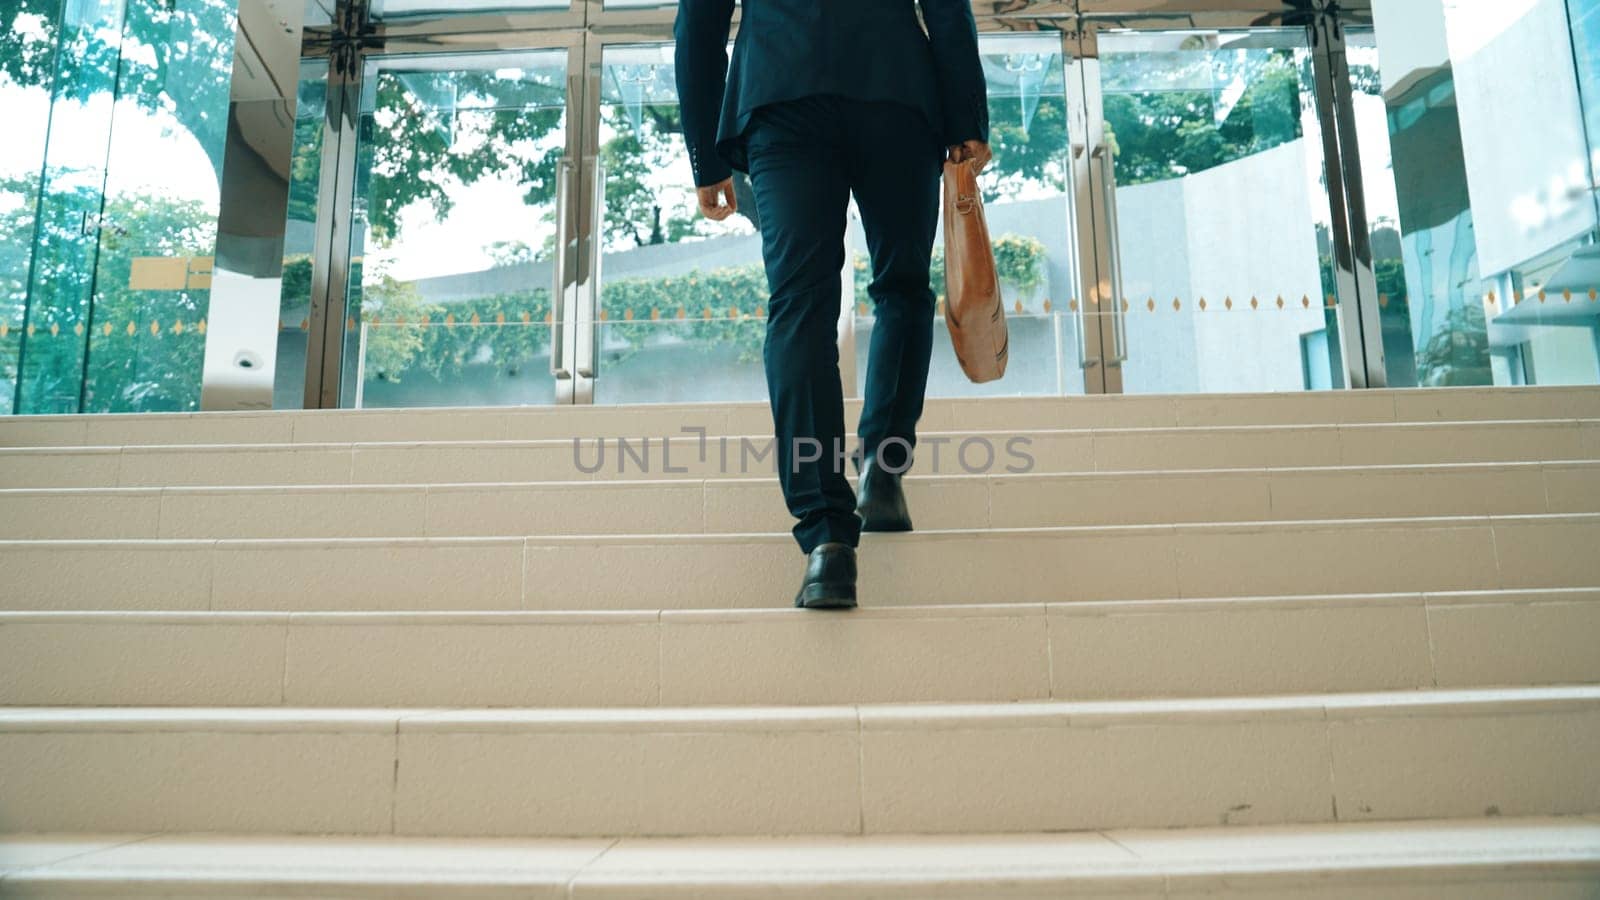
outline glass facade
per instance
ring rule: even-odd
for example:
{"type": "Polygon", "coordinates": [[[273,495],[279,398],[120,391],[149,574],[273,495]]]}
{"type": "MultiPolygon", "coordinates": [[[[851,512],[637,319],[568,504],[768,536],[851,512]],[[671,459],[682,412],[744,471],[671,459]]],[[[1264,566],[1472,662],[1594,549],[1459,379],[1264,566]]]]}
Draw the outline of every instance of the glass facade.
{"type": "Polygon", "coordinates": [[[287,410],[300,406],[305,400],[307,355],[313,290],[314,250],[317,210],[322,180],[322,158],[328,102],[328,66],[311,64],[299,68],[293,134],[293,149],[288,174],[288,188],[276,350],[273,372],[273,407],[287,410]]]}
{"type": "Polygon", "coordinates": [[[390,407],[553,403],[556,396],[549,368],[553,254],[560,241],[556,213],[556,183],[567,125],[565,49],[471,55],[379,57],[368,62],[358,121],[355,190],[342,385],[344,407],[390,407]]]}
{"type": "MultiPolygon", "coordinates": [[[[748,182],[737,180],[744,214],[719,224],[698,217],[688,179],[672,64],[670,2],[308,3],[304,23],[275,19],[253,37],[290,34],[286,103],[260,91],[259,40],[237,46],[239,0],[11,0],[0,7],[0,91],[11,129],[0,151],[0,413],[129,412],[212,408],[389,407],[762,400],[766,287],[748,182]],[[271,177],[252,181],[238,159],[267,158],[271,177]],[[224,248],[243,208],[278,225],[243,225],[224,248]],[[243,315],[266,290],[275,316],[243,315]],[[252,126],[252,119],[284,118],[280,131],[252,126]],[[214,390],[232,371],[241,391],[214,390]]],[[[1195,0],[1196,14],[1176,17],[1102,2],[1081,16],[1060,2],[979,19],[996,157],[983,183],[1012,333],[1011,373],[1001,383],[968,384],[941,334],[929,388],[934,396],[1320,390],[1383,382],[1393,386],[1597,383],[1600,375],[1600,0],[1377,0],[1351,4],[1335,69],[1310,26],[1225,13],[1228,4],[1195,0]],[[1366,200],[1355,244],[1370,244],[1372,259],[1350,259],[1340,173],[1366,200]],[[1336,113],[1349,115],[1356,140],[1334,135],[1336,113]]],[[[863,237],[853,216],[839,330],[847,387],[861,388],[874,326],[863,237]]]]}
{"type": "Polygon", "coordinates": [[[1600,380],[1600,257],[1596,195],[1600,109],[1595,56],[1600,5],[1590,0],[1528,0],[1491,4],[1444,0],[1376,0],[1373,30],[1355,35],[1352,54],[1369,74],[1358,80],[1362,155],[1369,195],[1390,383],[1397,385],[1590,384],[1600,380]]]}
{"type": "Polygon", "coordinates": [[[14,412],[21,351],[27,313],[43,163],[51,111],[52,88],[62,22],[58,3],[24,2],[0,5],[0,102],[11,120],[7,141],[0,142],[0,415],[14,412]]]}
{"type": "Polygon", "coordinates": [[[39,155],[5,162],[8,213],[5,227],[9,328],[20,335],[6,344],[12,409],[19,413],[126,412],[198,409],[233,64],[237,0],[175,0],[167,4],[77,0],[12,6],[3,91],[16,94],[31,116],[21,121],[23,151],[39,155]]]}
{"type": "Polygon", "coordinates": [[[1328,197],[1321,183],[1325,162],[1315,109],[1310,47],[1303,29],[1243,32],[1120,32],[1100,37],[1105,128],[1115,145],[1116,249],[1122,275],[1117,315],[1126,331],[1122,389],[1130,393],[1289,391],[1344,386],[1337,315],[1327,308],[1330,281],[1328,197]]]}

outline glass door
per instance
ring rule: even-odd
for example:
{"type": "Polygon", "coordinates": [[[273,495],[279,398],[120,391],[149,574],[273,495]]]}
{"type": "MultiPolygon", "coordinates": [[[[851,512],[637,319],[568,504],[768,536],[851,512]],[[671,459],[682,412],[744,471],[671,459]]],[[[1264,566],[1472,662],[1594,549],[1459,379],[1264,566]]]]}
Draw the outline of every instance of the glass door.
{"type": "Polygon", "coordinates": [[[1295,391],[1345,386],[1326,163],[1316,101],[1310,34],[1307,27],[1196,29],[1187,15],[1179,28],[1163,17],[1089,19],[1084,22],[1082,75],[1089,136],[1082,164],[1094,210],[1096,281],[1087,299],[1088,344],[1100,356],[1107,392],[1153,393],[1295,391]]]}
{"type": "Polygon", "coordinates": [[[4,168],[6,311],[1,329],[8,411],[24,414],[76,412],[81,402],[84,334],[97,238],[93,226],[103,206],[106,150],[115,95],[115,73],[120,54],[124,7],[120,2],[65,8],[55,4],[5,10],[5,67],[0,72],[0,92],[9,115],[22,116],[22,132],[3,142],[4,168]],[[82,60],[67,72],[65,60],[82,60]]]}
{"type": "Polygon", "coordinates": [[[517,50],[409,52],[406,43],[389,40],[381,53],[364,58],[354,139],[353,215],[343,267],[348,284],[343,313],[340,405],[347,408],[384,407],[537,405],[571,401],[571,380],[561,370],[563,326],[572,314],[567,215],[577,181],[572,79],[582,48],[568,32],[552,32],[519,37],[517,50]]]}
{"type": "MultiPolygon", "coordinates": [[[[1491,17],[1471,17],[1446,1],[1428,20],[1428,3],[1329,4],[1270,0],[1081,0],[978,13],[996,159],[983,180],[1012,337],[1011,372],[998,384],[969,385],[940,330],[930,387],[932,396],[1067,395],[1080,393],[1293,391],[1410,384],[1522,383],[1600,380],[1594,307],[1595,181],[1582,63],[1594,56],[1586,0],[1524,0],[1491,17]],[[1541,63],[1539,80],[1567,79],[1518,132],[1459,123],[1455,154],[1441,116],[1485,116],[1453,99],[1490,50],[1516,57],[1524,44],[1555,45],[1570,30],[1573,52],[1541,63]],[[1515,166],[1485,163],[1536,119],[1564,124],[1515,166]],[[1459,71],[1452,82],[1437,59],[1400,55],[1439,48],[1459,71]],[[1443,35],[1431,44],[1392,40],[1426,25],[1443,35]]],[[[698,217],[685,156],[673,68],[671,2],[347,3],[343,40],[356,61],[344,74],[307,78],[299,98],[324,165],[296,165],[291,214],[315,194],[317,246],[285,279],[288,341],[303,341],[320,387],[312,405],[376,406],[737,401],[765,398],[761,358],[767,296],[749,182],[735,175],[742,213],[721,224],[698,217]]],[[[850,229],[839,340],[847,393],[860,394],[875,329],[868,262],[858,221],[850,229]]],[[[932,281],[944,292],[937,251],[932,281]]]]}
{"type": "Polygon", "coordinates": [[[30,272],[36,244],[36,226],[52,104],[56,55],[63,24],[57,5],[35,8],[28,5],[0,5],[0,103],[10,119],[7,140],[0,142],[0,416],[13,413],[17,398],[17,380],[30,291],[30,272]]]}
{"type": "Polygon", "coordinates": [[[585,250],[582,280],[599,296],[588,295],[594,311],[583,316],[576,375],[580,401],[607,404],[651,402],[765,400],[766,386],[762,358],[768,293],[753,199],[746,175],[734,173],[739,213],[719,224],[699,215],[678,104],[672,44],[661,40],[666,30],[604,35],[589,42],[589,91],[599,98],[586,140],[595,149],[584,162],[598,190],[595,218],[582,223],[585,250]]]}
{"type": "MultiPolygon", "coordinates": [[[[1078,228],[1079,198],[1071,151],[1083,141],[1082,103],[1069,91],[1077,48],[1070,34],[1071,20],[1038,19],[1024,32],[987,30],[1016,27],[1016,20],[984,20],[979,45],[988,86],[993,160],[980,179],[1010,330],[1010,362],[1005,379],[978,386],[968,382],[956,359],[944,319],[945,293],[942,226],[935,243],[932,282],[937,301],[934,350],[928,393],[935,397],[1078,394],[1102,389],[1094,355],[1085,344],[1083,286],[1078,228]]],[[[852,208],[847,255],[851,271],[845,296],[853,309],[857,391],[864,389],[875,318],[870,290],[871,270],[859,217],[852,208]]]]}

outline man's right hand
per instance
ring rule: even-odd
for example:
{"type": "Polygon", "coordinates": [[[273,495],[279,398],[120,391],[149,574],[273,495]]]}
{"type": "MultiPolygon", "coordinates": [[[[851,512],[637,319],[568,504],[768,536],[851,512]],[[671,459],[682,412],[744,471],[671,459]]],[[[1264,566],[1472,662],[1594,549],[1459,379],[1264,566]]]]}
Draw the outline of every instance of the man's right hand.
{"type": "Polygon", "coordinates": [[[955,163],[960,163],[972,159],[978,159],[977,171],[981,173],[993,157],[988,143],[977,140],[969,140],[962,143],[948,148],[948,161],[955,163]]]}
{"type": "Polygon", "coordinates": [[[697,188],[698,201],[701,213],[708,219],[719,222],[725,220],[737,212],[737,201],[735,195],[733,181],[731,177],[718,184],[697,188]]]}

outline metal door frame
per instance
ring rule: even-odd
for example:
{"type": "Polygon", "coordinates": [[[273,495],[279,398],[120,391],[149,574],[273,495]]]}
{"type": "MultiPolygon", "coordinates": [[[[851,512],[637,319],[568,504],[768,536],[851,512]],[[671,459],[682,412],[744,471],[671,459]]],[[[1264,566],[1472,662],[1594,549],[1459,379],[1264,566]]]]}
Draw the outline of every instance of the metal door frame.
{"type": "MultiPolygon", "coordinates": [[[[599,158],[600,79],[606,46],[670,42],[676,5],[607,10],[603,0],[573,0],[568,7],[526,12],[441,14],[369,21],[367,6],[384,0],[339,0],[333,26],[309,26],[301,58],[328,58],[329,87],[315,243],[305,397],[306,408],[339,407],[350,269],[350,239],[363,62],[371,55],[486,51],[565,47],[568,51],[568,121],[566,152],[557,201],[562,250],[555,266],[560,289],[552,298],[552,372],[557,378],[556,404],[592,404],[598,376],[604,175],[599,158]]],[[[1115,235],[1115,191],[1109,147],[1091,136],[1103,133],[1097,37],[1112,29],[1195,30],[1304,27],[1311,51],[1329,197],[1346,385],[1377,388],[1386,384],[1376,287],[1343,26],[1371,24],[1370,0],[972,0],[981,34],[1056,31],[1061,37],[1067,82],[1069,131],[1084,137],[1070,146],[1073,213],[1067,218],[1079,276],[1078,328],[1087,393],[1121,393],[1121,363],[1128,355],[1115,235]]],[[[850,339],[850,323],[841,325],[841,343],[850,339]]]]}
{"type": "MultiPolygon", "coordinates": [[[[1371,0],[1079,0],[1078,74],[1084,95],[1085,135],[1102,134],[1098,35],[1110,31],[1246,31],[1256,29],[1303,29],[1313,64],[1313,90],[1320,126],[1329,208],[1345,385],[1351,388],[1377,388],[1387,384],[1364,184],[1343,33],[1345,25],[1371,25],[1371,0]]],[[[1109,148],[1102,144],[1082,153],[1074,146],[1077,174],[1084,179],[1078,192],[1079,220],[1085,220],[1084,197],[1089,199],[1088,225],[1093,233],[1083,244],[1086,253],[1093,251],[1093,277],[1085,267],[1083,297],[1100,328],[1090,330],[1089,347],[1098,335],[1104,393],[1122,393],[1122,364],[1130,355],[1125,316],[1129,304],[1121,291],[1121,263],[1118,257],[1114,165],[1109,148]]],[[[1086,371],[1086,391],[1095,392],[1086,371]]]]}
{"type": "Polygon", "coordinates": [[[571,363],[576,345],[573,323],[581,308],[579,284],[580,250],[575,223],[588,214],[579,163],[585,150],[583,121],[588,118],[583,66],[585,46],[581,1],[569,9],[525,14],[473,14],[408,18],[396,23],[368,20],[365,0],[344,0],[339,6],[343,21],[331,28],[307,28],[301,58],[328,58],[328,98],[313,263],[312,289],[305,389],[305,408],[340,408],[350,289],[352,226],[363,80],[370,61],[392,56],[484,53],[564,49],[567,56],[567,128],[557,190],[557,226],[559,241],[551,303],[552,333],[551,372],[557,377],[556,404],[574,402],[571,363]]]}
{"type": "MultiPolygon", "coordinates": [[[[1086,328],[1100,268],[1095,264],[1097,241],[1102,239],[1096,225],[1085,139],[1095,105],[1086,103],[1081,49],[1080,22],[1076,0],[1034,0],[1028,3],[982,2],[973,3],[980,38],[1013,34],[1053,35],[1060,44],[1066,106],[1068,147],[1062,149],[1068,156],[1068,192],[1070,208],[1061,210],[1066,222],[1067,245],[1074,256],[1071,264],[1076,283],[1074,294],[1067,303],[1076,335],[1086,394],[1107,393],[1103,350],[1098,328],[1086,328]]],[[[1063,356],[1058,353],[1057,366],[1067,365],[1063,356]]]]}

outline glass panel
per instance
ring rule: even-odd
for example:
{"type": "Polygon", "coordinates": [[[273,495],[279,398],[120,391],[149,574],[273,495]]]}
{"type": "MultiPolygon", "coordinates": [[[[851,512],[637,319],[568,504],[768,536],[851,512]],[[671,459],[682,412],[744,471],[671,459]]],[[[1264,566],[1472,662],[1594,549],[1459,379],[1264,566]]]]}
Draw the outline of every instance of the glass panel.
{"type": "MultiPolygon", "coordinates": [[[[1070,181],[1071,170],[1064,58],[1060,35],[1048,33],[1029,35],[981,35],[980,46],[988,86],[994,159],[980,180],[1007,308],[1011,356],[1006,377],[998,381],[976,386],[965,377],[956,359],[943,314],[945,288],[942,227],[935,244],[932,283],[939,305],[928,394],[935,397],[954,397],[1083,393],[1084,383],[1078,320],[1073,310],[1079,282],[1070,181]]],[[[874,319],[870,294],[871,269],[859,217],[852,212],[849,243],[856,274],[854,290],[858,390],[864,390],[874,319]]]]}
{"type": "Polygon", "coordinates": [[[164,4],[96,2],[64,3],[40,196],[38,225],[22,344],[19,413],[185,410],[198,408],[211,261],[215,246],[220,172],[226,134],[236,15],[234,0],[173,0],[164,4]]]}
{"type": "Polygon", "coordinates": [[[346,407],[475,406],[554,403],[557,389],[549,368],[553,250],[557,242],[555,174],[566,147],[566,49],[529,52],[381,58],[368,63],[361,106],[351,256],[352,264],[341,390],[346,407]]]}
{"type": "Polygon", "coordinates": [[[15,0],[0,6],[0,108],[7,110],[8,138],[0,143],[0,416],[13,412],[27,301],[27,293],[35,236],[35,223],[51,102],[54,56],[60,31],[59,0],[15,0]]]}
{"type": "Polygon", "coordinates": [[[207,320],[228,123],[238,0],[171,0],[163,4],[129,2],[107,168],[104,209],[89,332],[84,412],[188,411],[200,407],[207,320]]]}
{"type": "MultiPolygon", "coordinates": [[[[1586,131],[1589,146],[1592,172],[1600,172],[1600,0],[1567,0],[1572,32],[1572,40],[1586,131]]],[[[1600,205],[1600,191],[1591,191],[1595,203],[1600,205]]]]}
{"type": "Polygon", "coordinates": [[[20,344],[19,381],[15,411],[26,415],[80,412],[93,270],[96,247],[95,228],[101,209],[123,22],[122,2],[65,3],[56,37],[59,41],[48,76],[52,84],[48,139],[38,188],[40,201],[27,293],[26,323],[20,344]]]}
{"type": "Polygon", "coordinates": [[[1377,260],[1389,381],[1396,385],[1570,384],[1600,382],[1600,258],[1596,186],[1600,166],[1600,82],[1594,58],[1600,43],[1600,4],[1590,0],[1513,0],[1492,4],[1445,0],[1374,0],[1375,29],[1350,34],[1360,145],[1377,260]]]}
{"type": "Polygon", "coordinates": [[[321,58],[305,60],[301,67],[289,180],[288,219],[285,233],[282,287],[279,318],[278,344],[274,372],[274,409],[297,409],[305,406],[305,385],[314,254],[327,104],[328,61],[321,58]]]}
{"type": "Polygon", "coordinates": [[[1293,391],[1344,386],[1337,312],[1329,307],[1331,225],[1309,56],[1304,29],[1237,32],[1181,31],[1108,33],[1100,36],[1100,73],[1106,131],[1114,154],[1116,234],[1123,280],[1117,308],[1096,314],[1120,317],[1126,339],[1122,389],[1129,393],[1293,391]]]}
{"type": "Polygon", "coordinates": [[[671,44],[634,47],[606,47],[602,61],[600,139],[605,175],[599,377],[595,380],[595,403],[758,400],[767,398],[762,355],[768,294],[759,235],[748,216],[755,209],[747,178],[736,175],[740,214],[718,224],[698,215],[678,105],[671,44]]]}

